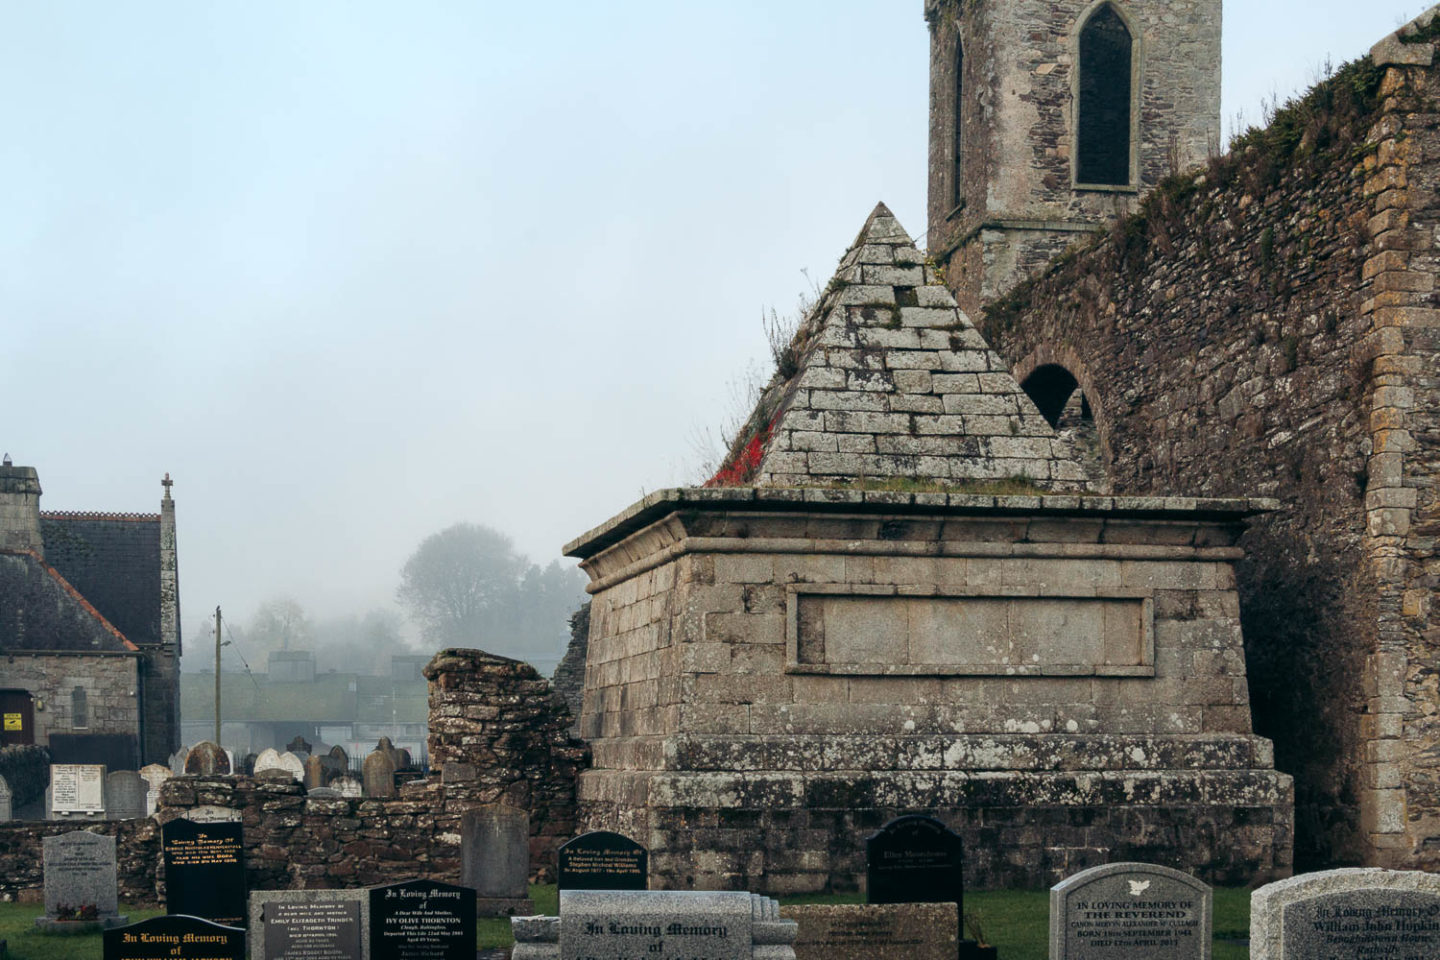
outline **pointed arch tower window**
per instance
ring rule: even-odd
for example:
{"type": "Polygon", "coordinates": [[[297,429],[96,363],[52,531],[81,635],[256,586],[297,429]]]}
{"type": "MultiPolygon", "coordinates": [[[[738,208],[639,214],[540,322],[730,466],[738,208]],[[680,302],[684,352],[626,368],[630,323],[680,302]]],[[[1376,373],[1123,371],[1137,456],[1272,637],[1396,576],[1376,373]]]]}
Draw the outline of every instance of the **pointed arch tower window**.
{"type": "Polygon", "coordinates": [[[1106,3],[1098,7],[1085,23],[1079,34],[1079,73],[1076,141],[1076,183],[1089,185],[1126,186],[1131,185],[1134,39],[1128,26],[1112,4],[1106,3]]]}

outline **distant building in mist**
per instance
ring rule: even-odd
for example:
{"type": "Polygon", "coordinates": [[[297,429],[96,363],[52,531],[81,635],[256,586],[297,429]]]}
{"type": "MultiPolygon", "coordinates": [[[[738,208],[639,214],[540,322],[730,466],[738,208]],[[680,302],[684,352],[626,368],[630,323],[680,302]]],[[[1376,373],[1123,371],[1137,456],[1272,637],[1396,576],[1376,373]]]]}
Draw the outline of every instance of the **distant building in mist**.
{"type": "MultiPolygon", "coordinates": [[[[392,655],[390,673],[381,676],[317,671],[315,657],[311,651],[289,650],[270,652],[266,673],[221,672],[221,744],[239,756],[272,748],[282,750],[298,735],[315,747],[340,745],[357,764],[382,736],[389,737],[397,748],[406,748],[418,763],[425,762],[428,727],[428,686],[420,671],[430,657],[421,655],[392,655]]],[[[214,672],[186,673],[181,677],[182,739],[189,745],[214,738],[214,672]]]]}
{"type": "Polygon", "coordinates": [[[14,466],[7,456],[0,465],[0,680],[0,745],[37,744],[48,747],[55,763],[102,763],[112,769],[136,769],[145,763],[166,762],[179,743],[179,661],[181,647],[174,503],[167,474],[159,514],[40,511],[41,486],[34,467],[14,466]]]}

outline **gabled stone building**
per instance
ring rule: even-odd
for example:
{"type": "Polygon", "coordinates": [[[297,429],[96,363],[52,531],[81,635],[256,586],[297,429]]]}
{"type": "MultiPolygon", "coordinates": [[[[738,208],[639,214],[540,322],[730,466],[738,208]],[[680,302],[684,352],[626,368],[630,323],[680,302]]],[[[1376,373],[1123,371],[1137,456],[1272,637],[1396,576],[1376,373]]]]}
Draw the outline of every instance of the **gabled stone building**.
{"type": "Polygon", "coordinates": [[[0,467],[0,678],[0,703],[12,729],[5,730],[5,743],[36,743],[50,747],[54,762],[99,762],[116,769],[166,761],[179,744],[179,607],[174,505],[167,476],[158,514],[46,512],[39,510],[41,488],[35,468],[13,466],[8,459],[0,467]]]}

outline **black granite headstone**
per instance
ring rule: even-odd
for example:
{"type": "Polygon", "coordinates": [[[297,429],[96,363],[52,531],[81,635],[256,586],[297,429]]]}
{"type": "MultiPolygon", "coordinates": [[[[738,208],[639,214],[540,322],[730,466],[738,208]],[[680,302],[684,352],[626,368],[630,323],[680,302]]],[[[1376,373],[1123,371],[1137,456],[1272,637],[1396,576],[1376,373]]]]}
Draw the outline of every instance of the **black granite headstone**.
{"type": "Polygon", "coordinates": [[[246,960],[246,933],[244,928],[220,925],[194,916],[167,915],[104,931],[102,946],[103,960],[246,960]]]}
{"type": "Polygon", "coordinates": [[[267,960],[358,960],[361,956],[361,905],[359,899],[343,900],[301,896],[267,901],[263,907],[264,955],[267,960]]]}
{"type": "Polygon", "coordinates": [[[956,902],[963,915],[963,844],[960,836],[932,817],[911,814],[893,820],[866,840],[867,860],[867,901],[872,904],[918,902],[956,902]]]}
{"type": "Polygon", "coordinates": [[[974,942],[964,939],[963,868],[963,839],[935,818],[922,815],[907,815],[892,820],[866,840],[867,862],[867,902],[873,904],[955,902],[960,920],[960,938],[961,956],[973,955],[974,942]]]}
{"type": "Polygon", "coordinates": [[[474,960],[476,949],[476,893],[474,889],[436,881],[415,880],[370,889],[370,960],[474,960]]]}
{"type": "Polygon", "coordinates": [[[194,822],[187,819],[175,819],[162,827],[162,845],[166,886],[166,908],[169,913],[200,917],[235,926],[246,924],[247,890],[243,853],[243,828],[240,822],[194,822]]]}
{"type": "Polygon", "coordinates": [[[641,844],[620,834],[607,831],[593,831],[573,839],[559,848],[557,859],[558,890],[613,890],[636,891],[648,889],[648,852],[641,844]]]}

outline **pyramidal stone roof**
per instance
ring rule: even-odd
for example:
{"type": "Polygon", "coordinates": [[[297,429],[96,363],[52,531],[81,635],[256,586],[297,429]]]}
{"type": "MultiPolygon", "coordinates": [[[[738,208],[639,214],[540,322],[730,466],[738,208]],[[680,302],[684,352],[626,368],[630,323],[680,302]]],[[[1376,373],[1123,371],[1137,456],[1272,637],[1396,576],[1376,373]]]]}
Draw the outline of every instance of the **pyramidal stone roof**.
{"type": "Polygon", "coordinates": [[[815,307],[802,322],[780,368],[730,450],[724,465],[707,486],[796,487],[907,479],[946,487],[1020,478],[1052,491],[1084,488],[1087,475],[950,294],[884,203],[876,206],[815,307]]]}

